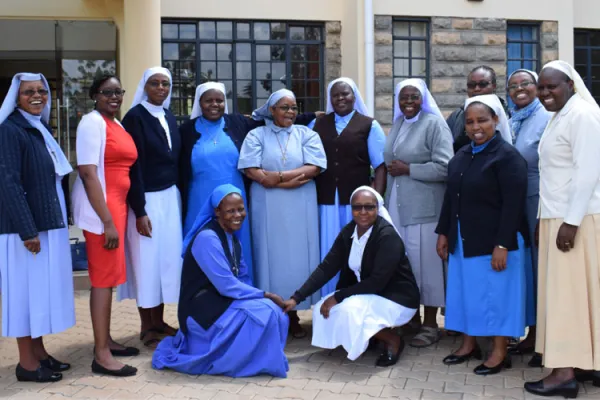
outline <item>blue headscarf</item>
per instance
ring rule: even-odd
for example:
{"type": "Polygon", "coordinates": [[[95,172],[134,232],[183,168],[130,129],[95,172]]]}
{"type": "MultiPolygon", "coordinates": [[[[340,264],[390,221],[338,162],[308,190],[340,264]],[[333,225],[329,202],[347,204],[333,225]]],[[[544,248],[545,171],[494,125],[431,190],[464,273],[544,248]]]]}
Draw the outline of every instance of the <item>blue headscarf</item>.
{"type": "Polygon", "coordinates": [[[209,222],[216,216],[214,211],[220,204],[225,197],[233,193],[236,193],[242,196],[241,190],[235,186],[230,184],[224,184],[215,188],[210,197],[203,205],[191,228],[183,240],[183,244],[182,257],[185,256],[186,251],[190,243],[201,228],[209,222]]]}
{"type": "Polygon", "coordinates": [[[259,108],[253,111],[252,118],[257,121],[267,120],[268,121],[272,121],[273,117],[272,117],[270,108],[277,104],[281,99],[285,97],[289,97],[295,100],[296,99],[295,94],[291,91],[287,89],[281,89],[272,93],[265,104],[259,108]]]}
{"type": "MultiPolygon", "coordinates": [[[[522,108],[517,108],[515,105],[511,110],[511,114],[512,116],[510,120],[512,130],[515,137],[519,134],[521,127],[523,122],[528,118],[537,110],[541,103],[537,97],[530,103],[530,104],[522,108]]],[[[537,82],[539,78],[537,73],[533,71],[526,69],[518,69],[509,76],[507,83],[515,74],[524,72],[531,76],[533,83],[537,85],[537,82]]]]}

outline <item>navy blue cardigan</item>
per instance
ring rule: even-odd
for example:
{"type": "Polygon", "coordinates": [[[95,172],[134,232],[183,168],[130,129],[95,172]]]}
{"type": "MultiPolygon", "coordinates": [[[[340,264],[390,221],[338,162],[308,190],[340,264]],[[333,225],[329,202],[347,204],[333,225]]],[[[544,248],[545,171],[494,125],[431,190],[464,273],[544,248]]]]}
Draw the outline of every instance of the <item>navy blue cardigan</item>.
{"type": "MultiPolygon", "coordinates": [[[[23,241],[34,238],[41,232],[65,227],[62,211],[56,188],[56,175],[53,162],[45,144],[42,133],[30,125],[24,117],[16,109],[0,126],[0,234],[9,234],[18,233],[23,241]]],[[[49,131],[52,129],[46,124],[49,131]]]]}
{"type": "Polygon", "coordinates": [[[147,215],[145,209],[145,193],[164,190],[178,183],[178,168],[181,145],[181,140],[175,116],[170,111],[165,109],[165,117],[170,130],[171,142],[170,149],[165,131],[158,119],[151,115],[143,105],[138,104],[127,112],[122,121],[123,128],[132,136],[137,148],[138,158],[131,168],[130,173],[131,186],[128,195],[128,202],[137,218],[147,215]]]}
{"type": "Polygon", "coordinates": [[[525,160],[513,146],[506,142],[498,134],[485,149],[474,155],[470,144],[461,148],[448,165],[447,187],[439,221],[435,232],[448,236],[449,252],[454,253],[458,237],[463,241],[464,257],[471,257],[491,254],[496,246],[500,245],[505,247],[510,251],[518,249],[517,231],[528,241],[527,226],[524,212],[526,204],[527,180],[527,165],[525,160]],[[458,222],[460,221],[460,236],[458,230],[458,222]]]}
{"type": "MultiPolygon", "coordinates": [[[[182,144],[179,167],[179,188],[181,193],[182,207],[182,216],[184,222],[186,216],[189,190],[192,174],[191,158],[194,145],[202,135],[195,130],[195,124],[197,117],[186,122],[180,126],[180,132],[182,144]]],[[[224,128],[225,133],[229,136],[239,151],[247,134],[252,130],[265,124],[264,121],[256,121],[239,114],[224,114],[225,125],[224,128]]],[[[298,115],[295,123],[299,125],[307,125],[316,118],[315,113],[306,113],[298,115]]],[[[244,175],[247,197],[249,194],[249,188],[250,182],[244,175]]]]}

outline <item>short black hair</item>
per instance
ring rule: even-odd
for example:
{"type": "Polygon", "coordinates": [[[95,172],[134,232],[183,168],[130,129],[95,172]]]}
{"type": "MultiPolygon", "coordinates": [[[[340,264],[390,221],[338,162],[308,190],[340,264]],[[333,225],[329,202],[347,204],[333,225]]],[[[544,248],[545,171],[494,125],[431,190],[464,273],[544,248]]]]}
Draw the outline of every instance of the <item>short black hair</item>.
{"type": "Polygon", "coordinates": [[[120,82],[120,80],[117,75],[111,74],[103,74],[101,75],[96,77],[93,82],[89,90],[89,96],[93,101],[95,94],[96,96],[99,92],[100,88],[102,84],[109,80],[113,78],[120,82]]]}
{"type": "Polygon", "coordinates": [[[470,71],[469,76],[475,72],[479,70],[483,70],[491,74],[491,83],[496,85],[497,81],[497,77],[494,69],[486,65],[481,65],[474,68],[470,71]]]}
{"type": "Polygon", "coordinates": [[[497,116],[496,112],[489,106],[486,104],[482,102],[478,101],[473,101],[475,102],[470,103],[465,110],[465,111],[472,106],[477,104],[478,105],[482,105],[491,113],[492,117],[493,117],[497,116]]]}

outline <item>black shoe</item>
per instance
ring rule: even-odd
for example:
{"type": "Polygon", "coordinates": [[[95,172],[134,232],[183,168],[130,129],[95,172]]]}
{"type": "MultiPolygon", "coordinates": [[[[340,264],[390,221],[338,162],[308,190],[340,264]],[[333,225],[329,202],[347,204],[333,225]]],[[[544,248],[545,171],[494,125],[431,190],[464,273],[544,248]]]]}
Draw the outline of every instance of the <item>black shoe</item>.
{"type": "Polygon", "coordinates": [[[443,363],[446,365],[456,365],[464,363],[472,358],[480,360],[483,358],[481,350],[478,346],[469,353],[465,355],[460,356],[458,355],[452,354],[448,356],[443,359],[443,363]]]}
{"type": "Polygon", "coordinates": [[[524,341],[514,346],[508,348],[508,353],[514,355],[524,355],[531,354],[535,352],[535,346],[527,346],[527,347],[523,345],[524,341]]]}
{"type": "Polygon", "coordinates": [[[32,371],[24,369],[20,364],[17,364],[15,373],[18,381],[27,382],[36,382],[40,383],[55,382],[60,381],[63,377],[61,373],[55,372],[48,368],[41,365],[36,370],[32,371]]]}
{"type": "Polygon", "coordinates": [[[367,346],[367,351],[373,351],[378,349],[379,345],[378,340],[374,338],[371,338],[369,341],[368,348],[367,346]]]}
{"type": "Polygon", "coordinates": [[[396,364],[405,346],[404,340],[401,337],[399,346],[397,352],[394,354],[388,349],[377,358],[375,365],[381,367],[386,367],[391,366],[396,364]]]}
{"type": "Polygon", "coordinates": [[[543,380],[541,380],[534,382],[526,382],[524,385],[525,390],[530,393],[540,396],[548,397],[555,396],[561,396],[565,398],[577,398],[579,390],[579,385],[575,378],[567,381],[553,386],[545,387],[543,380]]]}
{"type": "Polygon", "coordinates": [[[600,387],[600,371],[589,370],[585,370],[576,368],[574,370],[576,380],[582,383],[591,381],[593,386],[600,387]]]}
{"type": "Polygon", "coordinates": [[[528,363],[528,366],[534,368],[543,368],[542,355],[538,353],[534,353],[534,354],[528,363]]]}
{"type": "Polygon", "coordinates": [[[44,360],[40,360],[40,364],[44,367],[48,368],[53,371],[56,372],[63,372],[69,370],[72,366],[68,363],[62,362],[49,355],[47,359],[44,360]]]}
{"type": "Polygon", "coordinates": [[[510,356],[507,356],[504,360],[494,367],[487,367],[484,362],[478,366],[473,370],[476,375],[491,375],[496,374],[500,372],[504,369],[508,369],[512,368],[512,362],[510,356]]]}
{"type": "MultiPolygon", "coordinates": [[[[136,356],[140,354],[140,350],[134,347],[126,347],[123,349],[110,349],[111,354],[115,357],[123,357],[136,356]]],[[[93,350],[94,356],[95,354],[95,346],[93,350]]]]}
{"type": "Polygon", "coordinates": [[[137,368],[133,367],[129,365],[124,365],[121,369],[117,370],[111,370],[106,368],[102,366],[94,359],[91,366],[92,372],[104,375],[119,377],[124,377],[133,376],[137,374],[137,368]]]}

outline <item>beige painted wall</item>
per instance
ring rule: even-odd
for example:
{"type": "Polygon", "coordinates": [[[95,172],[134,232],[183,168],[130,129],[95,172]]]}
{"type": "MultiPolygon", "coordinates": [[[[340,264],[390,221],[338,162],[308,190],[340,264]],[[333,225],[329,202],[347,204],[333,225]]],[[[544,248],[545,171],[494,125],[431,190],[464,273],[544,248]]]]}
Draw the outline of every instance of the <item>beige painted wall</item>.
{"type": "Polygon", "coordinates": [[[574,8],[574,26],[577,28],[581,28],[600,29],[600,0],[574,0],[575,3],[574,8]]]}

